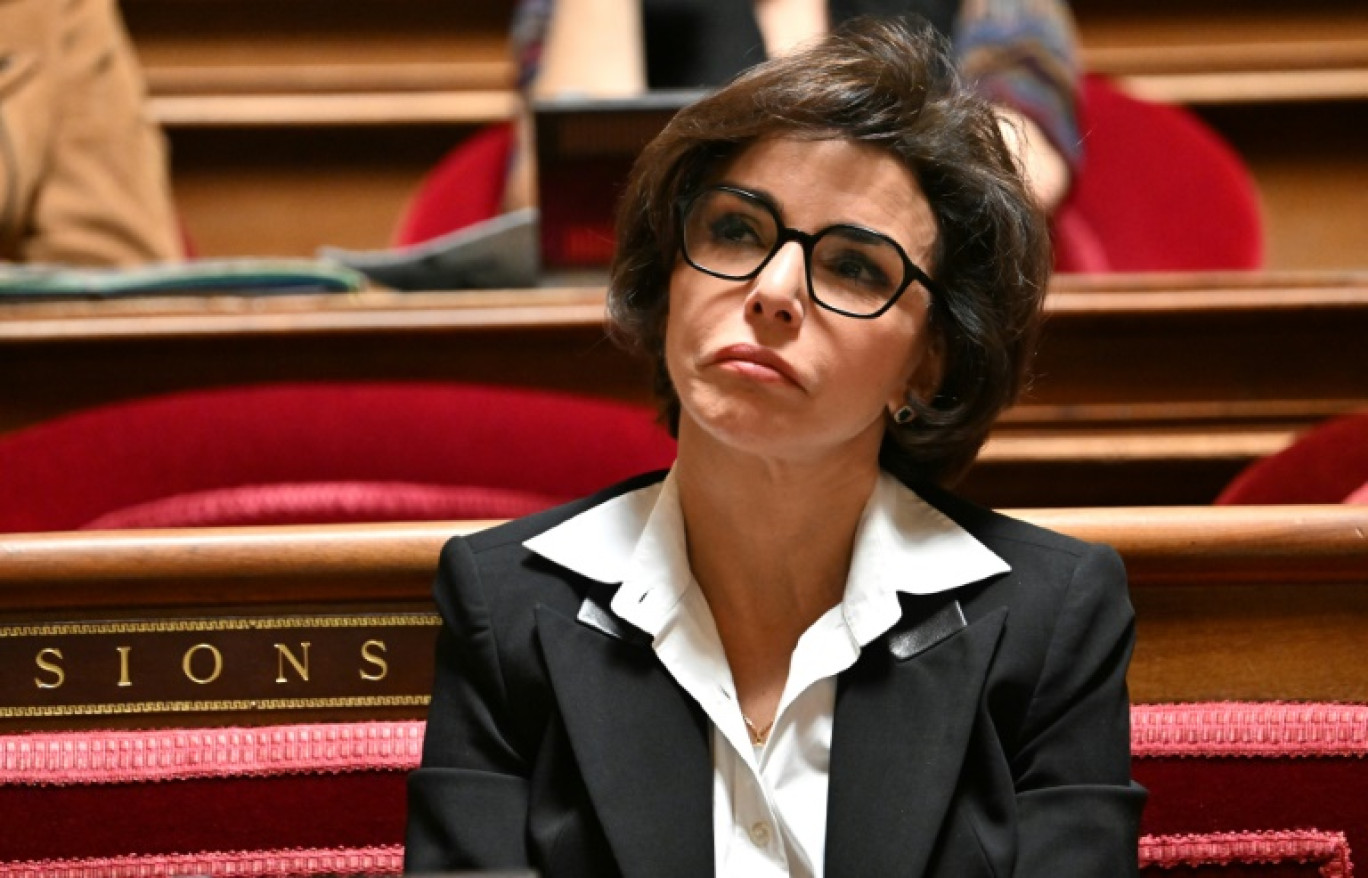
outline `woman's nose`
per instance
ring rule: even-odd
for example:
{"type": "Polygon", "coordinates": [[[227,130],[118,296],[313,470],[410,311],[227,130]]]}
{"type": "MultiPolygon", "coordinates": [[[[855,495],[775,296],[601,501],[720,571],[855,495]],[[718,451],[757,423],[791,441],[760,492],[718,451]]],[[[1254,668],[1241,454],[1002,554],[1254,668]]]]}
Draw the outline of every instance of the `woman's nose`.
{"type": "Polygon", "coordinates": [[[790,326],[795,326],[800,323],[805,315],[806,299],[806,275],[805,254],[800,242],[790,241],[779,249],[756,278],[744,304],[748,316],[757,319],[766,319],[790,326]]]}

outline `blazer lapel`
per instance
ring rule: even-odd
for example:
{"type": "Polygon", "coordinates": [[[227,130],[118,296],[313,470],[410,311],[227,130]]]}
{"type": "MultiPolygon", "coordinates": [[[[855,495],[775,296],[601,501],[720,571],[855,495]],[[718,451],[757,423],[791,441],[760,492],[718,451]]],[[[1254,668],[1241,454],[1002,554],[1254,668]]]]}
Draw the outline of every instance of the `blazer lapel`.
{"type": "Polygon", "coordinates": [[[573,751],[603,829],[624,876],[693,878],[713,874],[712,801],[712,769],[706,720],[702,712],[663,669],[649,647],[649,639],[608,612],[606,597],[587,600],[576,621],[543,606],[537,609],[537,626],[555,696],[566,726],[573,751]]]}
{"type": "Polygon", "coordinates": [[[957,601],[942,598],[905,598],[904,623],[866,647],[856,665],[839,678],[832,745],[825,875],[830,877],[923,874],[958,779],[979,704],[982,687],[1006,617],[1005,607],[966,626],[957,601]]]}

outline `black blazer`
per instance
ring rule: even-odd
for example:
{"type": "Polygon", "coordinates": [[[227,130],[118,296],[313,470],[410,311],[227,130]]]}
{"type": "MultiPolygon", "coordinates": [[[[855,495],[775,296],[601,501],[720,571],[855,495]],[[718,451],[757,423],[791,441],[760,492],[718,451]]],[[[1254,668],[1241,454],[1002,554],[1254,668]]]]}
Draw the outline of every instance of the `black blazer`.
{"type": "MultiPolygon", "coordinates": [[[[1128,702],[1124,678],[1135,635],[1123,569],[1116,554],[980,509],[939,491],[918,492],[1010,564],[1012,572],[935,595],[902,595],[904,617],[890,632],[866,646],[856,664],[837,678],[824,869],[829,878],[885,876],[1112,878],[1137,872],[1138,818],[1146,794],[1130,781],[1128,702]]],[[[614,588],[593,582],[528,551],[522,542],[619,493],[661,478],[653,473],[596,496],[446,544],[434,592],[445,624],[438,638],[436,676],[421,767],[410,777],[407,871],[531,867],[545,876],[695,877],[713,874],[711,730],[703,712],[658,663],[647,638],[607,610],[614,588]]]]}

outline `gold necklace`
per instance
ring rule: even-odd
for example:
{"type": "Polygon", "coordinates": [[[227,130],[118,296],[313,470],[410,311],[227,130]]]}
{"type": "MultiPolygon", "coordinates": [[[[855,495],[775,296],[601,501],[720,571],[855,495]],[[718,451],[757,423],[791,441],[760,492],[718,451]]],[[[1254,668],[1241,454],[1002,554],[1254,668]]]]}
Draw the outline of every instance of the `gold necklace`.
{"type": "Polygon", "coordinates": [[[762,728],[757,728],[749,717],[742,713],[743,721],[749,731],[753,745],[761,745],[765,744],[774,724],[774,720],[772,720],[762,728]]]}

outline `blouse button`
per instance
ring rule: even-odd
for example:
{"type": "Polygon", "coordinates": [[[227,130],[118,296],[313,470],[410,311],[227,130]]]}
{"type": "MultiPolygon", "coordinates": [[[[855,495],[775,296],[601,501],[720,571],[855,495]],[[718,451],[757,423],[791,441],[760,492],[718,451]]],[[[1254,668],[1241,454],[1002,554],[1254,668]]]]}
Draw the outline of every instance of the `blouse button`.
{"type": "Polygon", "coordinates": [[[771,830],[769,824],[764,821],[757,821],[749,828],[749,834],[752,841],[757,847],[764,847],[768,846],[771,836],[771,830]]]}

